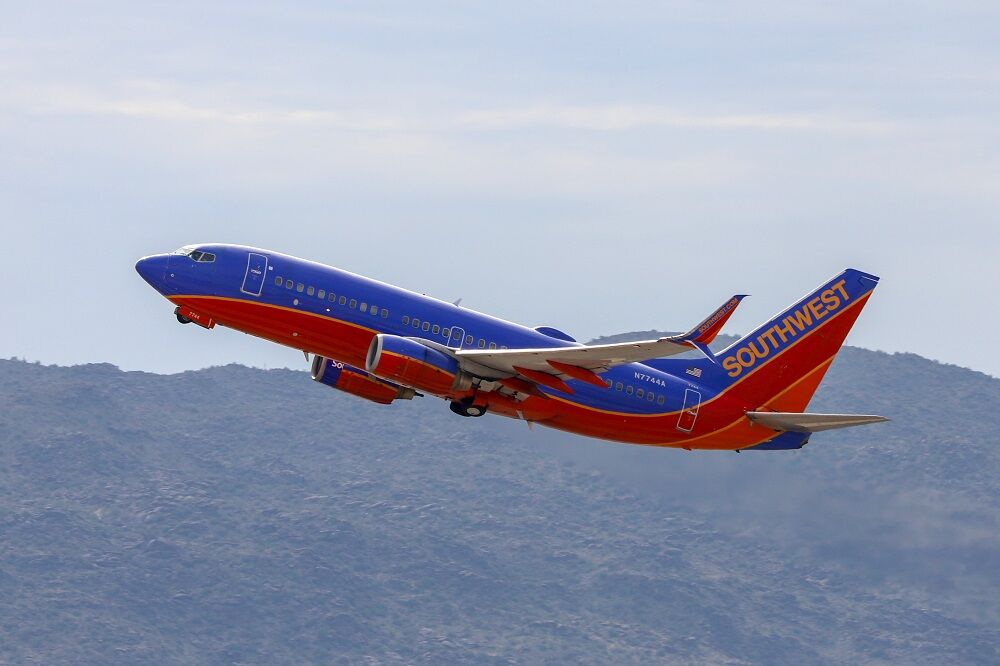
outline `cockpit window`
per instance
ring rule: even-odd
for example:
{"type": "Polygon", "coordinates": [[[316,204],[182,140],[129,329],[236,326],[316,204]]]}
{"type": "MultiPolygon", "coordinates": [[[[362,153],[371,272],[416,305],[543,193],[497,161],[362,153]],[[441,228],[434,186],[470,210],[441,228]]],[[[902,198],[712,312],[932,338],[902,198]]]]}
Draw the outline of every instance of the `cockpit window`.
{"type": "Polygon", "coordinates": [[[214,254],[200,251],[194,246],[184,246],[173,252],[173,254],[190,257],[193,261],[206,263],[215,261],[216,257],[214,254]]]}

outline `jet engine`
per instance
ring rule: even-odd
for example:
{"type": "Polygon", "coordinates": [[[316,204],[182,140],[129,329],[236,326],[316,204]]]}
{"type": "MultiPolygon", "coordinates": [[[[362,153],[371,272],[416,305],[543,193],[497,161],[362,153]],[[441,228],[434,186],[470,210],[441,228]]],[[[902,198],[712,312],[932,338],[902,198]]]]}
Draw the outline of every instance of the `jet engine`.
{"type": "Polygon", "coordinates": [[[473,377],[460,369],[457,359],[447,353],[431,347],[415,339],[378,333],[372,341],[366,360],[366,370],[383,378],[438,395],[447,395],[457,391],[465,391],[472,387],[473,377]]]}
{"type": "Polygon", "coordinates": [[[316,356],[313,360],[311,370],[311,376],[313,380],[334,388],[380,404],[389,404],[397,399],[410,400],[416,395],[414,389],[400,386],[373,376],[367,372],[334,360],[316,356]]]}

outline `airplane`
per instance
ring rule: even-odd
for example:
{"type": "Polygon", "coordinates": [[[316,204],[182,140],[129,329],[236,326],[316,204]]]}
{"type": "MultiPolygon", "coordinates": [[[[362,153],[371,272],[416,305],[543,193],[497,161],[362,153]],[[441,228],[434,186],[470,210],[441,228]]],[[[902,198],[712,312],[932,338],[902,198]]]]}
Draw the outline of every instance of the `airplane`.
{"type": "Polygon", "coordinates": [[[880,278],[851,268],[843,271],[719,353],[708,348],[745,296],[735,294],[687,333],[634,342],[584,345],[552,326],[527,327],[337,268],[263,249],[231,244],[197,244],[140,259],[135,267],[140,276],[173,304],[177,321],[212,329],[218,324],[303,351],[311,366],[312,380],[382,405],[429,394],[448,401],[454,414],[477,418],[489,412],[590,437],[639,445],[714,450],[780,450],[801,448],[815,432],[889,420],[875,415],[803,413],[808,403],[880,278]]]}

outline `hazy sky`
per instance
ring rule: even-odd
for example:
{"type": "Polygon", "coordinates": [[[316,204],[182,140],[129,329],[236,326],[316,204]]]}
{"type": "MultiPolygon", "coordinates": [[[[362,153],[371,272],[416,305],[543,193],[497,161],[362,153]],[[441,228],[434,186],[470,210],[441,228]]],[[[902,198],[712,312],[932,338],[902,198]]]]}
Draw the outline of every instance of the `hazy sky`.
{"type": "Polygon", "coordinates": [[[884,278],[848,342],[887,351],[908,351],[1000,375],[1000,359],[991,354],[1000,326],[993,290],[1000,281],[1000,9],[996,2],[801,2],[427,3],[172,2],[3,2],[0,26],[0,219],[6,249],[0,299],[6,325],[0,328],[0,354],[54,363],[109,361],[130,369],[169,371],[223,363],[305,366],[300,354],[229,331],[177,326],[169,305],[133,272],[136,258],[200,241],[247,243],[319,260],[521,322],[555,325],[582,339],[635,329],[677,329],[693,324],[733,292],[752,293],[726,331],[746,331],[847,265],[884,278]]]}

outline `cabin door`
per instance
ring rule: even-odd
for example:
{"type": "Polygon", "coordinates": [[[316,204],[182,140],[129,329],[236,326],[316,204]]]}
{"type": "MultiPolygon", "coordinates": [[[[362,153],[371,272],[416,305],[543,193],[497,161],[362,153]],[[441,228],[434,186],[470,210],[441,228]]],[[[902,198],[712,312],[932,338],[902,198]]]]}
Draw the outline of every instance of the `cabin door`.
{"type": "Polygon", "coordinates": [[[255,296],[260,296],[267,269],[268,258],[264,255],[249,252],[247,268],[241,290],[244,293],[255,296]]]}
{"type": "Polygon", "coordinates": [[[690,433],[692,430],[696,421],[701,401],[701,392],[691,389],[686,389],[682,410],[679,416],[676,428],[680,431],[690,433]]]}
{"type": "Polygon", "coordinates": [[[455,326],[450,329],[450,334],[448,344],[449,348],[458,349],[462,348],[463,343],[463,339],[465,335],[464,329],[460,327],[455,326]]]}

